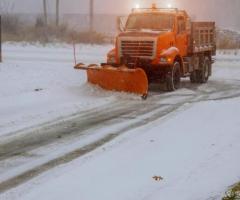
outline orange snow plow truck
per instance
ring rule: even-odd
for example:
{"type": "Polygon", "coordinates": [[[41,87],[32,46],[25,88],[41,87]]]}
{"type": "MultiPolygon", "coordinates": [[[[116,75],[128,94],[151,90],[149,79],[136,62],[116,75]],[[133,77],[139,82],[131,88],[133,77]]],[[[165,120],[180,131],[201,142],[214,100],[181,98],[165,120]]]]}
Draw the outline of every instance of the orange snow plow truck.
{"type": "Polygon", "coordinates": [[[133,9],[131,14],[129,15],[125,26],[119,26],[120,32],[116,38],[115,48],[108,53],[107,58],[107,62],[99,65],[93,64],[87,66],[80,63],[75,66],[75,69],[87,70],[88,82],[98,85],[103,88],[109,90],[122,91],[139,94],[146,99],[148,92],[148,87],[150,83],[158,83],[165,84],[167,91],[173,91],[179,88],[181,77],[190,77],[191,82],[196,83],[206,83],[212,72],[212,65],[213,61],[212,56],[216,54],[215,22],[193,22],[184,10],[159,8],[154,5],[150,8],[133,9]]]}

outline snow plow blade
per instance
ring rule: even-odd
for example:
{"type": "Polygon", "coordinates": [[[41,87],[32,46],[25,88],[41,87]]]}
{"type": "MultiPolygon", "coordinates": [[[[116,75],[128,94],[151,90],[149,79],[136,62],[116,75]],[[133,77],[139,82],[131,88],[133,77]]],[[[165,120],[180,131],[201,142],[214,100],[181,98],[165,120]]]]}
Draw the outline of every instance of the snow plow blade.
{"type": "Polygon", "coordinates": [[[147,97],[148,89],[148,81],[146,73],[140,68],[132,69],[128,69],[128,68],[124,66],[118,67],[114,67],[110,65],[98,66],[100,65],[92,65],[86,66],[82,64],[78,64],[74,67],[75,69],[86,70],[87,72],[88,82],[99,86],[107,90],[125,92],[133,93],[143,95],[141,96],[145,98],[147,97]]]}

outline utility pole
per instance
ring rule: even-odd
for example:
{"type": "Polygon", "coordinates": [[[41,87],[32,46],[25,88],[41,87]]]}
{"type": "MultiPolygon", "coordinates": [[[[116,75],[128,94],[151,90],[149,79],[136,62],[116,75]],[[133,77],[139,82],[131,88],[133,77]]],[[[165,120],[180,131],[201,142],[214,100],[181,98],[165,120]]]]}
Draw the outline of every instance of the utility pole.
{"type": "Polygon", "coordinates": [[[2,18],[0,14],[0,62],[2,62],[2,18]]]}
{"type": "Polygon", "coordinates": [[[43,5],[44,19],[44,23],[46,27],[48,23],[47,9],[47,4],[46,0],[43,0],[43,5]]]}
{"type": "Polygon", "coordinates": [[[56,26],[59,26],[59,12],[60,4],[60,0],[56,0],[56,26]]]}
{"type": "Polygon", "coordinates": [[[90,0],[90,6],[89,19],[90,19],[89,24],[89,32],[93,32],[93,27],[94,13],[94,0],[90,0]]]}

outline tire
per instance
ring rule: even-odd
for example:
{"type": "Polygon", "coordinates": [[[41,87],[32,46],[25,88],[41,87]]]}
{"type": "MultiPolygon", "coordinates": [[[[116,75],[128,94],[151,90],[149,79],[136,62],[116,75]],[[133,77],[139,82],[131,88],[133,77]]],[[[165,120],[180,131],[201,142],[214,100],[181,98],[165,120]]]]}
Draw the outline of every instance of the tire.
{"type": "Polygon", "coordinates": [[[172,92],[170,91],[174,91],[178,89],[179,89],[181,81],[181,77],[180,64],[179,62],[174,62],[173,66],[171,66],[170,70],[167,75],[166,79],[166,83],[167,91],[172,92]]]}
{"type": "Polygon", "coordinates": [[[190,75],[190,79],[191,83],[197,83],[198,82],[197,79],[196,71],[193,71],[190,75]]]}
{"type": "Polygon", "coordinates": [[[202,64],[202,68],[201,70],[197,70],[196,73],[196,78],[198,83],[207,83],[210,75],[210,71],[211,65],[210,61],[208,57],[205,57],[203,62],[202,64]]]}
{"type": "Polygon", "coordinates": [[[147,100],[148,96],[148,94],[143,94],[142,96],[142,100],[147,100]]]}

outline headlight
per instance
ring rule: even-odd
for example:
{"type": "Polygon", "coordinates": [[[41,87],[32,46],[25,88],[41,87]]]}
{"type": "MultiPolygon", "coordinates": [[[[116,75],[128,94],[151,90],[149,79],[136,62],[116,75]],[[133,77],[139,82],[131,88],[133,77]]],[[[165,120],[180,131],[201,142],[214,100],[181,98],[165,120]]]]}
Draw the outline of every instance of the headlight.
{"type": "Polygon", "coordinates": [[[171,63],[171,58],[163,57],[160,58],[160,63],[171,63]]]}
{"type": "Polygon", "coordinates": [[[163,57],[160,58],[160,63],[167,63],[167,58],[163,57]]]}

